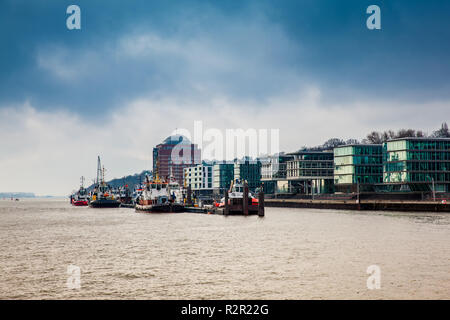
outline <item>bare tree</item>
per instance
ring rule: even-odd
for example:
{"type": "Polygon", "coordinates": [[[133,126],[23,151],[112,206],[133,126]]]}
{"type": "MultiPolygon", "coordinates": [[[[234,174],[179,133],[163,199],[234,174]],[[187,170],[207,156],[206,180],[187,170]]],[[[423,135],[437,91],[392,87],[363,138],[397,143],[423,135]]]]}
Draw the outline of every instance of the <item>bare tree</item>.
{"type": "Polygon", "coordinates": [[[341,139],[337,138],[332,138],[328,140],[321,146],[325,149],[330,149],[341,145],[345,145],[345,141],[341,139]]]}
{"type": "Polygon", "coordinates": [[[416,137],[425,137],[426,136],[424,132],[422,130],[418,130],[417,132],[416,130],[416,137]]]}
{"type": "Polygon", "coordinates": [[[346,140],[345,143],[347,145],[361,144],[360,143],[357,139],[349,138],[351,139],[346,140]]]}
{"type": "Polygon", "coordinates": [[[397,133],[396,138],[414,137],[416,137],[416,131],[412,129],[400,129],[397,133]]]}
{"type": "Polygon", "coordinates": [[[448,126],[446,122],[442,123],[442,124],[440,129],[433,132],[432,136],[438,138],[449,138],[450,136],[450,132],[448,128],[448,126]]]}
{"type": "Polygon", "coordinates": [[[381,144],[383,141],[380,133],[375,131],[372,131],[372,132],[368,134],[365,141],[366,141],[370,144],[381,144]]]}

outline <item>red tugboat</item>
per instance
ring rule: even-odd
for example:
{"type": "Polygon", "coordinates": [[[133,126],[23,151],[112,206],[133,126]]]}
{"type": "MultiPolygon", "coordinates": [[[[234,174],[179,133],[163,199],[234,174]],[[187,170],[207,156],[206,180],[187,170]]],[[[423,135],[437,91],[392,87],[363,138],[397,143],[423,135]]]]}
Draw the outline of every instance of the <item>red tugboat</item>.
{"type": "Polygon", "coordinates": [[[71,196],[71,202],[73,206],[88,206],[89,202],[89,198],[87,190],[84,187],[84,177],[81,177],[81,185],[79,190],[71,196]]]}

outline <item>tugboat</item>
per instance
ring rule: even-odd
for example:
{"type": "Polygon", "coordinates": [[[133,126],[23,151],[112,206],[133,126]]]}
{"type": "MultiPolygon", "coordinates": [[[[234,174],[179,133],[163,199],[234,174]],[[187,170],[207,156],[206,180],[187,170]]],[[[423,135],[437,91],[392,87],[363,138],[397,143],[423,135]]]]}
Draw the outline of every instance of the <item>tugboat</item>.
{"type": "Polygon", "coordinates": [[[107,185],[105,181],[104,176],[105,169],[101,167],[100,157],[98,157],[97,179],[93,190],[91,199],[88,205],[93,208],[115,208],[119,207],[121,203],[114,196],[111,188],[107,185]]]}
{"type": "Polygon", "coordinates": [[[123,187],[119,188],[119,201],[123,204],[132,204],[132,194],[127,184],[123,187]]]}
{"type": "Polygon", "coordinates": [[[135,205],[139,203],[139,199],[142,194],[144,187],[140,184],[139,186],[135,187],[135,189],[132,194],[132,204],[135,205]]]}
{"type": "Polygon", "coordinates": [[[184,198],[181,186],[180,185],[175,179],[172,173],[172,167],[170,167],[170,175],[168,179],[168,191],[170,199],[173,203],[179,204],[184,206],[184,198]]]}
{"type": "MultiPolygon", "coordinates": [[[[240,179],[236,179],[231,182],[230,188],[228,191],[228,198],[229,214],[234,214],[232,213],[238,214],[242,213],[244,200],[244,184],[240,179]]],[[[258,212],[259,202],[257,198],[253,196],[252,192],[248,192],[248,214],[257,214],[258,212]]],[[[220,208],[225,208],[225,197],[223,197],[219,203],[215,202],[215,207],[220,208]]]]}
{"type": "Polygon", "coordinates": [[[81,177],[81,185],[79,190],[71,196],[71,202],[73,206],[88,206],[89,200],[89,196],[87,191],[84,187],[84,177],[81,177]]]}
{"type": "Polygon", "coordinates": [[[168,183],[159,181],[159,179],[154,180],[150,181],[147,175],[146,179],[146,183],[141,195],[139,198],[135,208],[136,211],[151,213],[167,213],[182,212],[184,211],[184,207],[181,203],[177,203],[173,197],[171,199],[169,192],[168,183]]]}

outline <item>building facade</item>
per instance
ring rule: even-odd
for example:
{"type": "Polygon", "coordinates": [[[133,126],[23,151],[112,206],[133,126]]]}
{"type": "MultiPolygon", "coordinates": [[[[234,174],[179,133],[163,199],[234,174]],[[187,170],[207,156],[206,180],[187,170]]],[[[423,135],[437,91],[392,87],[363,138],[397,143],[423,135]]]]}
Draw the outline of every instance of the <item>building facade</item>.
{"type": "Polygon", "coordinates": [[[282,154],[271,156],[261,160],[261,182],[263,186],[264,193],[268,194],[287,193],[289,192],[289,184],[287,178],[287,161],[292,160],[293,156],[282,154]]]}
{"type": "Polygon", "coordinates": [[[198,195],[203,195],[212,194],[213,186],[213,179],[212,175],[213,171],[213,165],[204,162],[200,165],[184,168],[184,187],[186,188],[190,187],[193,192],[198,195]]]}
{"type": "Polygon", "coordinates": [[[389,141],[383,144],[383,181],[386,191],[399,192],[407,191],[412,192],[450,192],[450,138],[404,138],[389,141]]]}
{"type": "Polygon", "coordinates": [[[333,153],[330,149],[323,151],[301,151],[287,154],[293,157],[292,160],[286,161],[286,169],[287,179],[289,182],[289,189],[291,193],[309,194],[332,193],[334,192],[333,185],[333,153]]]}
{"type": "Polygon", "coordinates": [[[215,163],[213,166],[213,187],[214,193],[220,195],[230,188],[231,182],[234,178],[234,163],[228,163],[224,161],[220,163],[215,163]]]}
{"type": "Polygon", "coordinates": [[[383,149],[381,144],[358,144],[356,145],[347,145],[334,148],[334,180],[335,192],[343,193],[364,192],[372,192],[376,191],[376,185],[382,183],[383,177],[382,153],[383,149]]]}
{"type": "Polygon", "coordinates": [[[184,173],[182,169],[200,164],[201,164],[201,153],[196,144],[192,144],[186,137],[179,135],[174,135],[167,138],[160,144],[153,148],[153,171],[154,177],[157,177],[161,179],[167,179],[171,174],[175,179],[179,184],[183,184],[184,173]]]}
{"type": "Polygon", "coordinates": [[[256,189],[261,187],[261,160],[253,160],[246,158],[242,160],[236,160],[234,163],[234,179],[246,180],[250,191],[256,191],[256,189]]]}

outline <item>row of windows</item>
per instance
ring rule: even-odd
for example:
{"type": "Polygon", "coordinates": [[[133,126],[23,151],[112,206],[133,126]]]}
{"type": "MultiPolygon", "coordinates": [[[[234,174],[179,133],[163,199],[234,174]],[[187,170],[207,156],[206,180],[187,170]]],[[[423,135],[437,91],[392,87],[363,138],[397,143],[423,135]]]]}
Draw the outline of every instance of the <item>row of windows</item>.
{"type": "Polygon", "coordinates": [[[361,165],[366,165],[370,164],[375,165],[381,165],[382,163],[382,157],[380,156],[345,156],[341,157],[336,157],[334,161],[335,165],[354,165],[352,164],[361,165]]]}
{"type": "Polygon", "coordinates": [[[397,150],[406,150],[404,149],[413,150],[450,150],[450,141],[446,140],[434,140],[436,141],[430,140],[401,140],[399,141],[393,141],[385,143],[384,149],[388,151],[397,150]]]}
{"type": "Polygon", "coordinates": [[[287,170],[287,177],[308,177],[327,176],[333,176],[335,171],[331,170],[319,170],[297,169],[287,170]]]}
{"type": "Polygon", "coordinates": [[[383,172],[383,167],[381,166],[336,166],[335,169],[335,175],[346,174],[370,174],[375,175],[377,174],[381,176],[383,172]]]}
{"type": "Polygon", "coordinates": [[[401,151],[394,151],[384,154],[384,162],[394,161],[415,160],[424,161],[422,160],[428,161],[432,160],[445,161],[450,161],[450,152],[440,151],[401,151]]]}
{"type": "Polygon", "coordinates": [[[316,161],[322,161],[333,160],[334,155],[333,154],[332,152],[323,152],[325,153],[309,154],[294,155],[294,159],[297,160],[316,161]]]}
{"type": "Polygon", "coordinates": [[[208,176],[208,177],[212,176],[212,172],[208,172],[207,175],[204,171],[202,175],[201,171],[200,173],[196,172],[197,173],[192,173],[186,174],[190,177],[193,176],[198,177],[196,176],[201,176],[205,177],[208,176]]]}
{"type": "Polygon", "coordinates": [[[395,171],[401,171],[405,170],[410,171],[450,171],[450,162],[398,162],[396,163],[386,163],[384,166],[384,171],[390,172],[395,171]]]}
{"type": "Polygon", "coordinates": [[[333,166],[333,162],[331,161],[310,162],[296,161],[291,161],[293,162],[288,162],[287,169],[292,169],[311,168],[332,168],[333,166]]]}
{"type": "Polygon", "coordinates": [[[334,156],[337,157],[342,156],[363,155],[368,155],[368,156],[372,155],[376,156],[377,155],[381,155],[383,150],[381,145],[362,145],[358,146],[353,146],[339,147],[334,149],[334,156]]]}
{"type": "Polygon", "coordinates": [[[382,183],[382,176],[380,175],[340,175],[334,177],[334,183],[337,184],[354,184],[358,183],[363,184],[369,184],[382,183]]]}
{"type": "Polygon", "coordinates": [[[387,172],[389,173],[384,173],[383,178],[384,182],[425,182],[429,183],[433,181],[438,182],[450,182],[450,172],[444,173],[425,173],[403,172],[387,172]]]}

